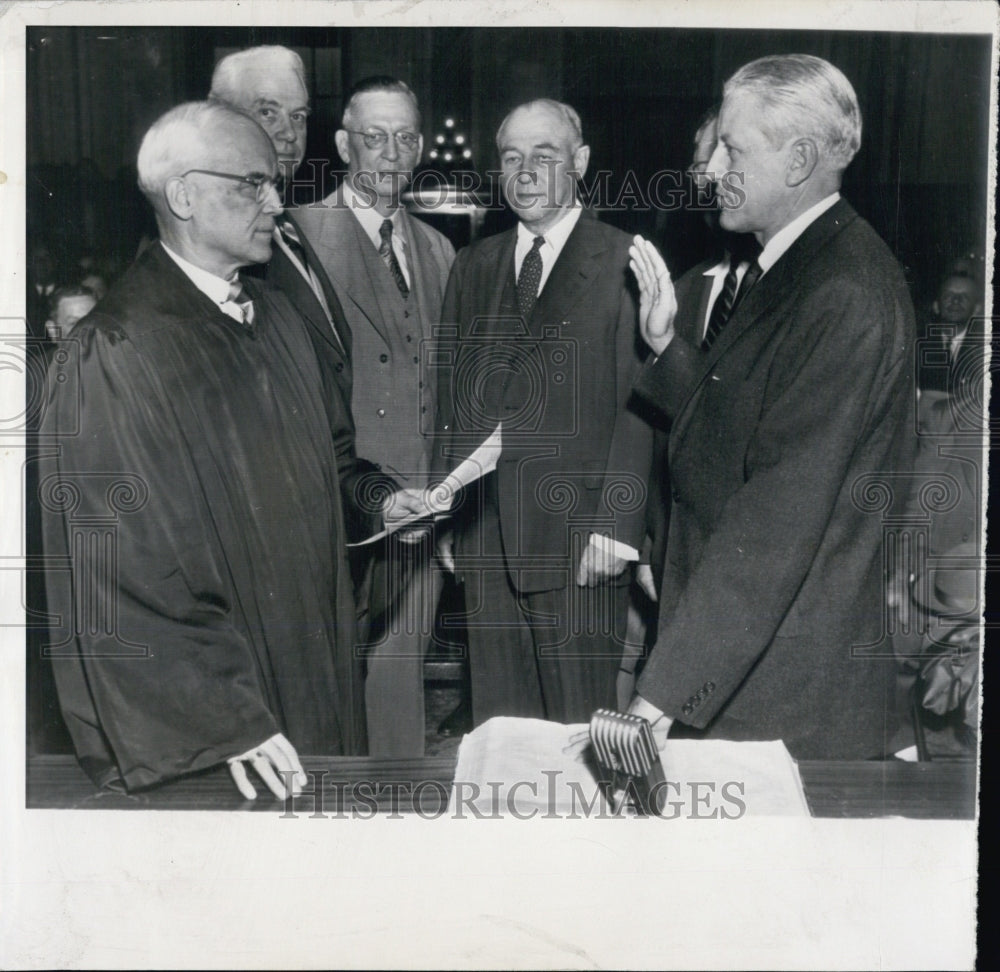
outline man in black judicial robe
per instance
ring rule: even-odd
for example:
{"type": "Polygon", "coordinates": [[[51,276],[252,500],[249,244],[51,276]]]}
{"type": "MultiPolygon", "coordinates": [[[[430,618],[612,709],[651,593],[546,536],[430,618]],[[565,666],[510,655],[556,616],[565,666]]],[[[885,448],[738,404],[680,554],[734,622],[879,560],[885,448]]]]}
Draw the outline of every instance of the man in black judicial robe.
{"type": "Polygon", "coordinates": [[[257,123],[219,103],[191,103],[169,111],[147,132],[138,158],[140,185],[156,212],[161,240],[147,250],[96,310],[76,327],[80,372],[53,367],[43,432],[59,445],[41,472],[47,554],[66,556],[69,570],[49,572],[50,603],[63,621],[63,643],[52,649],[60,702],[81,763],[97,784],[142,787],[228,761],[241,793],[254,796],[244,765],[250,763],[277,797],[304,781],[297,753],[350,754],[362,751],[364,718],[353,653],[355,615],[346,560],[336,452],[315,354],[302,319],[281,291],[237,275],[237,267],[268,260],[279,201],[274,188],[277,157],[257,123]]]}

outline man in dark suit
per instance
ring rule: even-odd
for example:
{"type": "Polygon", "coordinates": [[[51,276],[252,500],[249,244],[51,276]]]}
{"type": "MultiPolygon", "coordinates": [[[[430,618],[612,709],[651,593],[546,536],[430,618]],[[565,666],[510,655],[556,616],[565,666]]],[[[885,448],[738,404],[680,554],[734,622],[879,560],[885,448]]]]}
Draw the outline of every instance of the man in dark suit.
{"type": "Polygon", "coordinates": [[[55,360],[43,430],[59,448],[45,459],[41,480],[46,555],[71,563],[70,571],[49,571],[50,608],[67,625],[52,650],[61,706],[82,764],[98,784],[136,788],[228,762],[239,790],[250,799],[249,765],[278,797],[303,782],[297,752],[359,754],[363,745],[363,711],[354,659],[354,606],[347,566],[337,457],[318,367],[305,323],[282,291],[237,273],[240,267],[270,259],[275,219],[281,213],[275,151],[265,132],[249,117],[218,102],[197,102],[176,107],[154,123],[138,151],[139,184],[156,212],[160,240],[147,248],[99,307],[73,329],[79,352],[78,380],[60,380],[55,360]],[[104,524],[98,542],[89,542],[97,523],[104,524]]]}
{"type": "Polygon", "coordinates": [[[835,67],[815,57],[792,55],[761,59],[742,68],[726,83],[718,143],[709,165],[718,186],[723,229],[754,233],[764,249],[733,294],[706,353],[676,333],[670,277],[654,248],[640,240],[632,252],[640,284],[644,335],[657,355],[636,389],[672,419],[669,455],[672,505],[656,642],[638,684],[632,711],[649,719],[661,743],[667,734],[736,739],[782,739],[797,758],[859,758],[882,754],[894,671],[891,661],[866,655],[863,646],[879,641],[883,612],[882,522],[865,508],[872,484],[912,465],[915,442],[912,425],[914,324],[912,308],[900,268],[882,241],[839,195],[842,173],[860,146],[860,114],[852,85],[835,67]]]}
{"type": "MultiPolygon", "coordinates": [[[[277,153],[282,183],[286,197],[290,197],[290,185],[305,153],[309,99],[302,60],[294,51],[280,46],[261,46],[237,52],[220,59],[213,73],[210,97],[248,113],[268,134],[277,153]]],[[[339,415],[345,414],[342,404],[350,407],[352,378],[351,365],[351,331],[338,296],[309,240],[300,228],[295,209],[285,209],[275,222],[271,261],[253,270],[255,274],[284,290],[307,324],[320,365],[325,394],[339,415]]],[[[355,446],[353,424],[334,429],[340,454],[352,463],[355,446]]]]}
{"type": "Polygon", "coordinates": [[[455,511],[454,534],[442,535],[441,557],[465,585],[473,714],[476,724],[496,715],[530,716],[563,721],[588,720],[596,707],[615,705],[615,676],[622,653],[627,589],[625,569],[635,558],[644,530],[645,489],[651,456],[651,429],[625,406],[641,363],[634,302],[627,277],[628,237],[586,215],[576,199],[576,184],[590,160],[576,111],[566,105],[544,99],[519,106],[505,118],[497,134],[506,198],[520,219],[517,228],[474,244],[459,253],[450,279],[442,318],[446,331],[427,361],[440,372],[437,467],[443,471],[467,456],[500,425],[500,447],[494,465],[455,511]]]}
{"type": "MultiPolygon", "coordinates": [[[[335,135],[338,152],[348,167],[347,179],[322,204],[301,210],[300,225],[342,301],[353,339],[353,391],[351,400],[359,452],[408,488],[422,488],[428,484],[435,398],[434,376],[421,368],[420,349],[440,320],[441,304],[455,250],[442,234],[405,211],[400,198],[422,153],[419,109],[413,92],[400,80],[379,76],[357,82],[347,96],[342,127],[335,135]]],[[[423,659],[430,641],[443,578],[435,568],[429,534],[408,544],[396,536],[387,537],[374,565],[368,641],[366,691],[370,755],[390,757],[422,756],[424,747],[423,659]]]]}

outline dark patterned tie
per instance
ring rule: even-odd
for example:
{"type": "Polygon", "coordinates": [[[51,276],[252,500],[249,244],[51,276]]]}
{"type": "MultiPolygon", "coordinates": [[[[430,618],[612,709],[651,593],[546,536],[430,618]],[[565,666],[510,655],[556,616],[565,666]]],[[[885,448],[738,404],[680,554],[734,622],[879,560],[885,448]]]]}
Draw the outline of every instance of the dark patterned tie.
{"type": "Polygon", "coordinates": [[[730,268],[725,279],[722,291],[716,300],[711,312],[706,333],[701,345],[702,351],[707,351],[712,345],[738,305],[760,277],[762,269],[756,259],[747,270],[737,287],[737,269],[741,261],[737,254],[731,258],[730,268]]]}
{"type": "Polygon", "coordinates": [[[252,325],[254,317],[253,301],[246,295],[241,282],[238,277],[230,282],[228,300],[239,307],[242,317],[242,321],[244,325],[248,326],[252,325]]]}
{"type": "Polygon", "coordinates": [[[535,235],[531,249],[524,257],[517,282],[517,297],[520,314],[527,321],[530,317],[536,302],[543,269],[542,259],[539,251],[541,246],[545,243],[544,237],[535,235]]]}
{"type": "Polygon", "coordinates": [[[409,289],[393,248],[392,242],[393,225],[391,219],[385,219],[382,223],[380,229],[381,244],[379,248],[379,254],[390,271],[403,298],[408,297],[409,289]]]}
{"type": "Polygon", "coordinates": [[[295,227],[283,214],[277,221],[277,226],[280,233],[289,250],[295,258],[308,273],[308,262],[305,251],[295,227]]]}

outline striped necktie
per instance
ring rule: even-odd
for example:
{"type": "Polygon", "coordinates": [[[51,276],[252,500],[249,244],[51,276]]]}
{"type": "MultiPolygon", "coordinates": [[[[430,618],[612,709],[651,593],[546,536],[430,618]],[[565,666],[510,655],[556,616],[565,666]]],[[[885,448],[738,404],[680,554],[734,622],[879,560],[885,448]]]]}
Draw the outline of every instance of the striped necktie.
{"type": "Polygon", "coordinates": [[[393,224],[389,218],[382,221],[379,232],[382,241],[379,248],[379,254],[390,271],[403,298],[409,297],[409,288],[393,248],[392,243],[393,224]]]}
{"type": "Polygon", "coordinates": [[[277,221],[277,228],[288,248],[295,258],[308,273],[309,267],[305,251],[295,227],[283,214],[277,221]]]}
{"type": "Polygon", "coordinates": [[[740,303],[762,274],[762,269],[756,259],[747,269],[741,282],[737,285],[738,277],[737,271],[741,261],[737,254],[731,257],[730,267],[724,282],[722,291],[716,300],[711,312],[706,333],[701,345],[702,351],[708,351],[740,303]]]}

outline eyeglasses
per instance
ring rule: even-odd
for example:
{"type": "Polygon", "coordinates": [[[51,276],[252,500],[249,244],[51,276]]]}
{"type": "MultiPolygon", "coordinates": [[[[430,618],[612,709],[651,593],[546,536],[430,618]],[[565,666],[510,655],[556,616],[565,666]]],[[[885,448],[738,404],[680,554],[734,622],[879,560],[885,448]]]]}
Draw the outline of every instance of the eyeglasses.
{"type": "MultiPolygon", "coordinates": [[[[381,148],[385,146],[389,137],[388,133],[380,130],[370,131],[346,130],[350,133],[361,135],[367,148],[372,150],[381,148]]],[[[419,144],[420,135],[409,131],[400,131],[393,134],[397,146],[408,151],[416,150],[419,144]]]]}
{"type": "Polygon", "coordinates": [[[240,175],[196,168],[187,170],[179,176],[183,178],[190,174],[202,174],[234,181],[254,188],[256,201],[259,205],[264,202],[272,189],[276,190],[276,179],[267,176],[258,174],[248,175],[240,175]]]}

